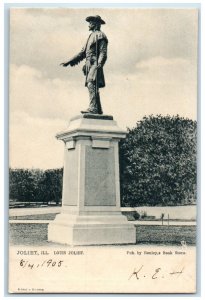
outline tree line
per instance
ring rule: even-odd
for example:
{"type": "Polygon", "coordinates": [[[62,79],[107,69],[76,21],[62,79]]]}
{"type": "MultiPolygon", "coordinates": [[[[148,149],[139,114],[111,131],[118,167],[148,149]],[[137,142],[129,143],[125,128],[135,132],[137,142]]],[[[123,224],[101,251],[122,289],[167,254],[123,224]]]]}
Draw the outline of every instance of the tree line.
{"type": "MultiPolygon", "coordinates": [[[[125,139],[120,141],[119,149],[120,167],[121,206],[137,206],[148,205],[152,206],[159,205],[179,205],[192,204],[196,202],[197,155],[197,125],[195,121],[177,116],[153,116],[151,115],[136,123],[135,127],[131,129],[128,128],[128,133],[125,139]]],[[[10,169],[9,175],[10,195],[10,199],[17,201],[27,202],[40,202],[45,203],[54,202],[58,205],[62,197],[62,188],[63,168],[58,169],[44,170],[34,169],[10,169]]]]}
{"type": "Polygon", "coordinates": [[[9,169],[9,187],[10,185],[9,194],[11,200],[16,201],[28,203],[37,202],[45,204],[49,203],[54,202],[58,205],[61,201],[62,195],[62,185],[63,169],[62,168],[58,169],[43,170],[35,169],[9,169]]]}

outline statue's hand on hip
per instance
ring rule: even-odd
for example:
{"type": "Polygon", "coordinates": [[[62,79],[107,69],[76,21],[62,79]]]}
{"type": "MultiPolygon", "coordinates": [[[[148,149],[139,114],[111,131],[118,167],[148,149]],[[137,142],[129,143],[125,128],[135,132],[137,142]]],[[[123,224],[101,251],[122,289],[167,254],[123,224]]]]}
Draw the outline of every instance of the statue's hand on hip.
{"type": "Polygon", "coordinates": [[[99,69],[103,67],[101,66],[103,65],[99,64],[97,65],[97,69],[99,69]]]}

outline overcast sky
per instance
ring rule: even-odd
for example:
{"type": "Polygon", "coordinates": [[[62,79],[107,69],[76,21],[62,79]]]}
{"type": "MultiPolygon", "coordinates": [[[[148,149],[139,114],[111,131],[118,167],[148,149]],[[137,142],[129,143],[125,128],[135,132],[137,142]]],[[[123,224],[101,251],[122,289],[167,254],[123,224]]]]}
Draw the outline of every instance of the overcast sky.
{"type": "Polygon", "coordinates": [[[39,168],[54,168],[63,166],[63,142],[55,140],[55,134],[66,128],[70,118],[78,114],[88,106],[88,92],[84,85],[84,77],[82,71],[83,63],[73,68],[62,68],[60,64],[79,52],[84,45],[89,34],[88,29],[88,24],[84,19],[90,15],[99,15],[107,22],[101,28],[108,37],[108,59],[104,68],[106,87],[100,91],[104,113],[113,115],[121,128],[134,127],[137,121],[150,114],[175,115],[196,119],[197,85],[197,39],[198,15],[196,9],[64,9],[11,9],[10,18],[10,167],[39,168]]]}

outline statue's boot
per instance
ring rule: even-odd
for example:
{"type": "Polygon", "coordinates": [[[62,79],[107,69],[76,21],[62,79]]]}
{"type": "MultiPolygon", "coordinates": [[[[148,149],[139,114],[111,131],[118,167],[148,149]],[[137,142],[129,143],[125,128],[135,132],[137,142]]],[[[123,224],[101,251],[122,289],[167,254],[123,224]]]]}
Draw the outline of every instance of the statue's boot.
{"type": "Polygon", "coordinates": [[[100,97],[98,89],[96,89],[96,84],[93,82],[89,82],[87,86],[88,87],[89,95],[90,100],[89,107],[87,110],[83,111],[81,111],[81,113],[86,114],[86,113],[95,114],[103,114],[101,105],[100,101],[100,97]]]}
{"type": "Polygon", "coordinates": [[[98,114],[103,114],[102,108],[100,100],[100,96],[99,91],[98,89],[96,97],[96,102],[97,106],[98,114]]]}
{"type": "Polygon", "coordinates": [[[82,114],[97,114],[99,113],[88,109],[84,111],[81,111],[82,114]]]}

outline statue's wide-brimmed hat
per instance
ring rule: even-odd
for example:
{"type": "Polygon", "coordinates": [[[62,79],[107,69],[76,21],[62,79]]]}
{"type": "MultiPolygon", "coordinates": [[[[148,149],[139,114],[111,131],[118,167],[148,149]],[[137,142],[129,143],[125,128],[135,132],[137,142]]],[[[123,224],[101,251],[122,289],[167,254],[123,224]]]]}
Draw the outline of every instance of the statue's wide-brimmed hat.
{"type": "Polygon", "coordinates": [[[100,24],[106,24],[104,20],[103,21],[99,15],[95,15],[97,16],[88,16],[86,19],[87,23],[88,22],[92,21],[100,24]]]}

